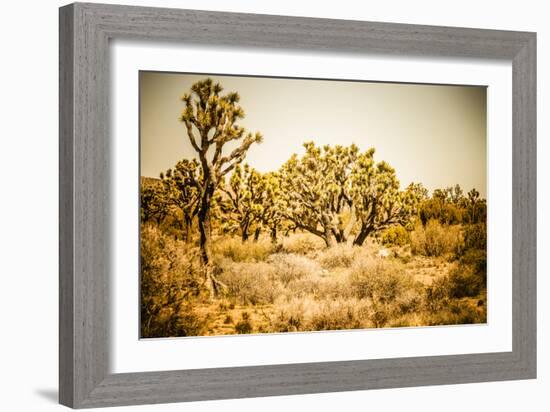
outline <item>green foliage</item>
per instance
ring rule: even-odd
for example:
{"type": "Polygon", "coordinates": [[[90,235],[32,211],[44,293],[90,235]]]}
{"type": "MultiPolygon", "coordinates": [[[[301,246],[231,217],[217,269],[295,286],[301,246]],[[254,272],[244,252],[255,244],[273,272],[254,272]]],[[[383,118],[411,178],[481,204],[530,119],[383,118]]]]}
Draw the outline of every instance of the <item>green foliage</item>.
{"type": "Polygon", "coordinates": [[[382,244],[390,246],[403,246],[410,243],[410,235],[408,231],[402,226],[393,226],[388,228],[382,232],[381,237],[382,244]]]}

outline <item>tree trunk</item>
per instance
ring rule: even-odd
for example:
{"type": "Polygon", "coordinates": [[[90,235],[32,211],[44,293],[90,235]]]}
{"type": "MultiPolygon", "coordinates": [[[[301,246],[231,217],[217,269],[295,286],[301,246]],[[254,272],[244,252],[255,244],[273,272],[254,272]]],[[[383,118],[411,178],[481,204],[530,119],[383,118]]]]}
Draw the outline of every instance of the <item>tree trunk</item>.
{"type": "Polygon", "coordinates": [[[198,216],[198,223],[200,238],[199,242],[201,262],[203,266],[204,273],[205,285],[209,292],[211,298],[219,295],[226,287],[223,283],[216,279],[214,268],[211,259],[211,214],[210,207],[214,189],[212,188],[206,190],[201,200],[201,204],[198,216]]]}
{"type": "Polygon", "coordinates": [[[241,238],[243,243],[247,241],[249,237],[248,230],[249,229],[243,229],[242,227],[241,232],[241,238]]]}
{"type": "Polygon", "coordinates": [[[274,244],[274,246],[277,242],[277,230],[276,226],[275,226],[271,228],[271,232],[270,235],[272,244],[274,244]]]}
{"type": "Polygon", "coordinates": [[[199,211],[198,216],[198,223],[200,238],[199,244],[200,250],[201,261],[204,266],[206,266],[210,263],[211,257],[211,237],[210,214],[210,206],[209,201],[205,200],[199,211]]]}
{"type": "Polygon", "coordinates": [[[190,245],[192,238],[192,219],[190,216],[186,215],[184,217],[184,226],[185,242],[190,245]]]}
{"type": "Polygon", "coordinates": [[[360,232],[358,234],[354,240],[353,245],[360,246],[362,246],[364,242],[368,236],[372,231],[372,228],[362,225],[360,232]]]}
{"type": "Polygon", "coordinates": [[[259,238],[261,232],[261,228],[259,227],[258,227],[255,229],[254,236],[254,242],[256,242],[260,239],[259,238]]]}
{"type": "Polygon", "coordinates": [[[329,248],[333,246],[337,243],[337,240],[335,235],[335,231],[333,225],[332,225],[329,217],[323,214],[321,218],[321,223],[324,231],[324,235],[323,238],[326,244],[329,248]]]}
{"type": "Polygon", "coordinates": [[[336,245],[336,239],[331,231],[328,231],[323,239],[324,239],[325,242],[327,247],[330,248],[336,245]]]}

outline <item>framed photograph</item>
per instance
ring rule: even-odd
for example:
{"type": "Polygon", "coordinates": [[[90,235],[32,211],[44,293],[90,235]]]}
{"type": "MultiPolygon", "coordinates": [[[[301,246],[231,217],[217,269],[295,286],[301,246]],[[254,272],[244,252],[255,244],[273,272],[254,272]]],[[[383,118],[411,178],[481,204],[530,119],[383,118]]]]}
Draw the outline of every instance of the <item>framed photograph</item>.
{"type": "Polygon", "coordinates": [[[60,403],[76,408],[266,396],[536,378],[536,37],[535,33],[76,3],[60,8],[60,403]]]}

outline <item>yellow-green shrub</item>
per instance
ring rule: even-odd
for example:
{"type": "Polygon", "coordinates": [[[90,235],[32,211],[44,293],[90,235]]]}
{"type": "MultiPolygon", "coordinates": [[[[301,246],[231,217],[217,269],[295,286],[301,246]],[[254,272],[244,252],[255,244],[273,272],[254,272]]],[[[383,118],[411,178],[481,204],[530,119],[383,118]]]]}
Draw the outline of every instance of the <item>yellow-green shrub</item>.
{"type": "Polygon", "coordinates": [[[459,226],[443,226],[436,220],[430,220],[425,226],[419,225],[415,229],[411,234],[411,248],[413,253],[431,257],[436,257],[451,253],[455,253],[460,250],[463,244],[459,226]]]}
{"type": "Polygon", "coordinates": [[[381,241],[384,245],[391,246],[404,246],[410,242],[410,234],[403,226],[397,225],[388,228],[383,231],[381,235],[381,241]]]}

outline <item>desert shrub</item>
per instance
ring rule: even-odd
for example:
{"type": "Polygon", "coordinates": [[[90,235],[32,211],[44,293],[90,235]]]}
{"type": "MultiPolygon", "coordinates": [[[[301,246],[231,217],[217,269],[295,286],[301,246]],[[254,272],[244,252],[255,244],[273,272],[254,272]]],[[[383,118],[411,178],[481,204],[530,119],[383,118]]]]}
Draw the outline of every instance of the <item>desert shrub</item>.
{"type": "Polygon", "coordinates": [[[250,304],[254,305],[268,303],[272,303],[279,292],[277,284],[272,281],[271,276],[271,265],[265,262],[236,262],[226,259],[219,262],[221,272],[218,279],[227,286],[227,292],[230,298],[245,305],[250,304]]]}
{"type": "Polygon", "coordinates": [[[423,225],[425,225],[431,220],[437,220],[443,225],[461,224],[464,216],[464,210],[456,205],[439,198],[433,198],[423,201],[419,208],[419,216],[423,225]]]}
{"type": "Polygon", "coordinates": [[[370,326],[369,313],[369,307],[367,302],[356,299],[315,300],[310,298],[289,298],[291,299],[277,305],[275,313],[271,320],[270,330],[274,332],[284,332],[333,330],[354,329],[370,326]]]}
{"type": "Polygon", "coordinates": [[[408,231],[402,226],[398,225],[399,226],[393,226],[386,229],[382,232],[381,237],[381,241],[384,245],[391,246],[404,246],[410,242],[410,235],[408,231]]]}
{"type": "Polygon", "coordinates": [[[235,331],[239,334],[249,334],[253,332],[253,326],[250,318],[248,313],[244,311],[241,315],[241,319],[235,326],[235,331]]]}
{"type": "Polygon", "coordinates": [[[485,278],[484,274],[476,273],[470,266],[464,265],[460,265],[454,269],[448,275],[435,280],[431,285],[426,288],[425,293],[425,303],[428,311],[433,312],[444,311],[454,300],[467,297],[475,297],[480,295],[486,288],[485,278]]]}
{"type": "Polygon", "coordinates": [[[450,253],[456,253],[462,246],[462,240],[459,226],[443,226],[436,220],[431,220],[424,226],[417,226],[411,234],[411,248],[413,253],[431,257],[436,257],[450,253]]]}
{"type": "Polygon", "coordinates": [[[487,255],[485,250],[469,249],[462,254],[459,261],[462,266],[470,266],[475,273],[485,279],[486,275],[487,255]]]}
{"type": "Polygon", "coordinates": [[[448,294],[451,298],[474,297],[479,295],[482,290],[486,287],[484,277],[474,271],[468,266],[461,265],[452,271],[451,272],[448,277],[448,294]]]}
{"type": "Polygon", "coordinates": [[[402,266],[396,262],[379,259],[365,258],[357,261],[352,267],[350,278],[350,287],[354,292],[356,297],[360,299],[367,299],[370,305],[369,319],[375,327],[383,327],[394,318],[413,311],[420,307],[421,301],[418,296],[419,286],[403,270],[402,266]]]}
{"type": "Polygon", "coordinates": [[[484,323],[486,322],[486,311],[485,306],[479,306],[463,300],[453,300],[436,312],[430,312],[425,314],[422,324],[430,326],[443,325],[469,324],[484,323]]]}
{"type": "Polygon", "coordinates": [[[476,224],[466,225],[464,229],[464,250],[473,249],[481,250],[485,251],[487,247],[487,229],[485,223],[480,223],[476,224]]]}
{"type": "Polygon", "coordinates": [[[270,256],[267,262],[270,264],[269,272],[272,276],[272,279],[280,281],[283,285],[287,286],[290,282],[301,279],[304,277],[312,275],[320,271],[319,265],[314,261],[304,256],[290,253],[290,254],[279,253],[270,256]]]}
{"type": "Polygon", "coordinates": [[[367,298],[381,302],[381,303],[394,301],[399,295],[412,286],[411,280],[405,275],[401,267],[396,263],[380,259],[368,258],[357,260],[352,267],[350,278],[350,286],[359,299],[367,298]]]}
{"type": "Polygon", "coordinates": [[[315,236],[305,233],[299,233],[295,234],[291,234],[283,239],[282,251],[289,253],[299,254],[304,255],[309,253],[313,251],[321,249],[325,247],[324,242],[319,238],[315,236]]]}
{"type": "Polygon", "coordinates": [[[183,243],[162,233],[156,225],[148,224],[143,226],[141,231],[140,258],[141,280],[140,286],[141,302],[141,337],[193,336],[202,334],[207,330],[211,321],[210,316],[202,314],[195,310],[195,304],[199,298],[201,279],[201,272],[198,264],[191,254],[186,254],[183,243]]]}
{"type": "Polygon", "coordinates": [[[294,332],[307,329],[305,311],[306,313],[306,306],[310,307],[316,303],[305,299],[293,299],[282,304],[277,304],[276,311],[271,321],[270,329],[274,332],[294,332]]]}
{"type": "Polygon", "coordinates": [[[312,314],[308,321],[309,329],[318,331],[325,330],[336,330],[355,329],[364,327],[368,327],[369,313],[367,303],[354,299],[349,300],[339,299],[337,300],[323,301],[312,314]]]}
{"type": "Polygon", "coordinates": [[[256,242],[251,241],[243,242],[239,239],[235,238],[224,238],[216,241],[213,246],[214,254],[230,259],[235,262],[256,262],[265,261],[269,255],[273,252],[273,245],[268,241],[263,240],[256,242]]]}
{"type": "Polygon", "coordinates": [[[323,268],[330,269],[341,267],[350,267],[354,261],[358,253],[357,253],[359,248],[346,244],[339,244],[321,251],[317,254],[317,259],[320,263],[323,268]]]}

